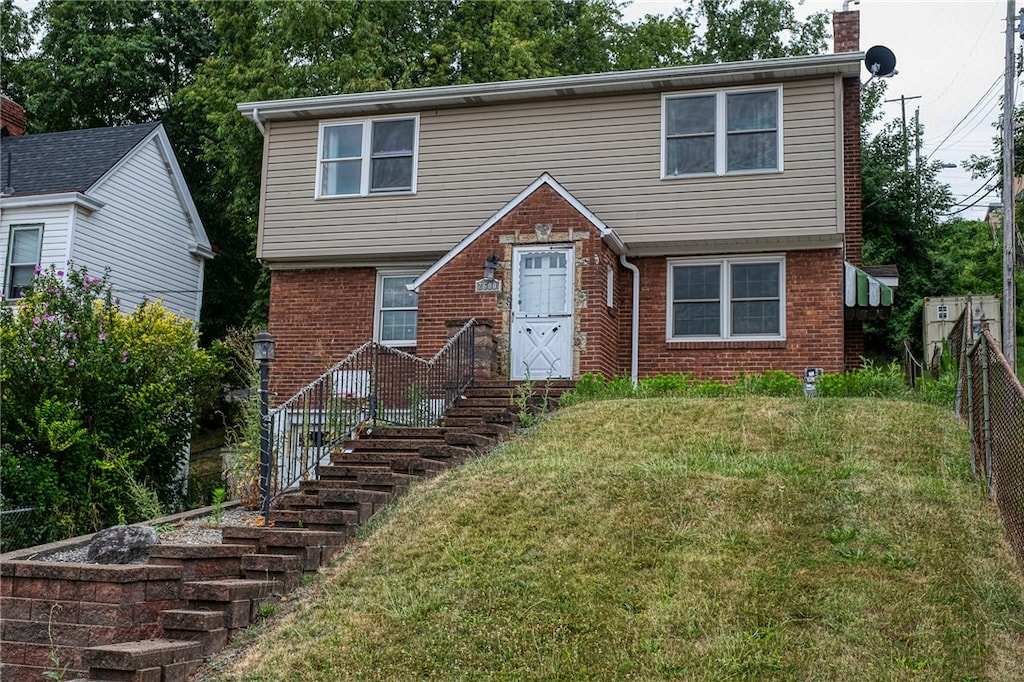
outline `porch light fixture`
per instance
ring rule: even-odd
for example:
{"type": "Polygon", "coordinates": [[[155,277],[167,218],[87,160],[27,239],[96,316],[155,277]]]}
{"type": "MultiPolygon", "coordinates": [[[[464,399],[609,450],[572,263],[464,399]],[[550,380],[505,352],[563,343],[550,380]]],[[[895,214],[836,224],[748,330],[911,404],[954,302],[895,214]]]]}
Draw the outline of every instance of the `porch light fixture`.
{"type": "Polygon", "coordinates": [[[496,253],[492,253],[485,262],[483,279],[488,280],[494,280],[495,271],[498,261],[498,256],[496,253]]]}
{"type": "Polygon", "coordinates": [[[270,501],[270,438],[268,413],[269,403],[268,389],[269,385],[269,362],[274,359],[274,350],[275,342],[273,337],[268,331],[262,331],[255,336],[253,341],[254,357],[259,363],[259,370],[260,386],[259,390],[260,412],[260,473],[259,480],[261,509],[265,522],[269,523],[270,501]]]}
{"type": "Polygon", "coordinates": [[[270,361],[274,359],[274,353],[275,341],[272,335],[266,331],[261,331],[255,337],[253,343],[255,360],[262,363],[270,361]]]}

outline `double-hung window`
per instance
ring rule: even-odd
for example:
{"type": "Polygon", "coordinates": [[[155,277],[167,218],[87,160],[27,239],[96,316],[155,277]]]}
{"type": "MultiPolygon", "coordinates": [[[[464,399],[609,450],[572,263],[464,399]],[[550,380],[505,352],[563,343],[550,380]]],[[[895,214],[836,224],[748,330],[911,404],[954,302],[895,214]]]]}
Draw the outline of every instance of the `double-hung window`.
{"type": "Polygon", "coordinates": [[[21,298],[25,289],[31,282],[35,274],[35,268],[39,264],[41,256],[42,233],[43,229],[42,225],[20,225],[11,227],[9,237],[8,254],[4,293],[6,298],[11,299],[21,298]]]}
{"type": "Polygon", "coordinates": [[[669,261],[668,339],[677,341],[696,340],[778,340],[784,338],[785,307],[784,302],[785,260],[780,256],[767,257],[744,257],[669,261]]]}
{"type": "Polygon", "coordinates": [[[381,343],[391,346],[414,346],[416,342],[418,294],[408,289],[407,285],[415,281],[419,274],[379,272],[377,279],[377,299],[375,329],[375,338],[381,343]]]}
{"type": "Polygon", "coordinates": [[[724,91],[678,96],[667,95],[663,99],[662,123],[663,127],[662,178],[671,178],[698,175],[780,171],[782,167],[781,87],[754,91],[724,91]]]}
{"type": "Polygon", "coordinates": [[[344,197],[383,193],[410,193],[415,191],[418,130],[418,117],[404,117],[340,122],[323,122],[320,128],[317,179],[317,197],[344,197]]]}

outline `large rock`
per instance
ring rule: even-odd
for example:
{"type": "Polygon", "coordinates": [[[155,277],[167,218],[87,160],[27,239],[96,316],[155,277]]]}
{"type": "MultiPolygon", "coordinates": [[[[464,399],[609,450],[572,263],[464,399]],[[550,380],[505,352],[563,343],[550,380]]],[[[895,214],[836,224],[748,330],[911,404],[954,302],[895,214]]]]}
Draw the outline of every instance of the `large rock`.
{"type": "Polygon", "coordinates": [[[99,532],[95,535],[88,546],[87,555],[88,560],[106,564],[126,564],[146,559],[148,555],[148,547],[159,542],[158,532],[154,528],[147,526],[129,526],[121,525],[109,528],[99,532]]]}

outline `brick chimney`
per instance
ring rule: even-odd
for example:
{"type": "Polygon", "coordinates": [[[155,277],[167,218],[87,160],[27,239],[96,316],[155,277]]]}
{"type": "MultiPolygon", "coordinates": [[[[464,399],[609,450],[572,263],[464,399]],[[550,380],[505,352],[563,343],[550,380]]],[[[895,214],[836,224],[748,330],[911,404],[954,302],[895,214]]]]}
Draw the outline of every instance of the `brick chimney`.
{"type": "Polygon", "coordinates": [[[859,23],[859,11],[834,12],[833,17],[834,43],[834,53],[858,52],[860,48],[859,23]]]}
{"type": "Polygon", "coordinates": [[[0,125],[4,130],[6,134],[13,135],[23,135],[27,126],[27,117],[25,109],[5,95],[0,95],[0,125]]]}
{"type": "MultiPolygon", "coordinates": [[[[862,192],[860,126],[860,81],[858,77],[843,78],[843,137],[845,220],[845,259],[857,266],[862,265],[862,192]]],[[[838,54],[860,51],[859,36],[859,10],[833,13],[834,41],[834,51],[838,54]]]]}

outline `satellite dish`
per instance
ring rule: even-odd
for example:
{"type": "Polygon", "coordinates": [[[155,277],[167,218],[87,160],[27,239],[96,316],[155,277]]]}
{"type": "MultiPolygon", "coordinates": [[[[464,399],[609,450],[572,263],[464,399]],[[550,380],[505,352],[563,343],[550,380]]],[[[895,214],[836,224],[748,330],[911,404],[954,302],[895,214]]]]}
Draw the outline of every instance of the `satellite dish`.
{"type": "Polygon", "coordinates": [[[866,53],[865,58],[865,63],[867,68],[872,75],[871,78],[880,77],[890,77],[896,74],[896,58],[893,52],[888,48],[882,45],[878,45],[870,48],[866,53]]]}

